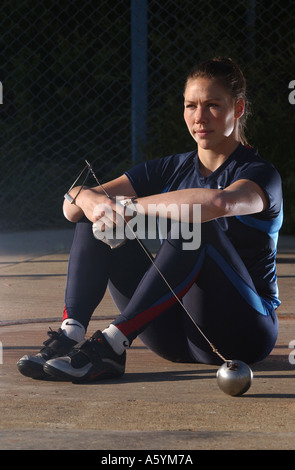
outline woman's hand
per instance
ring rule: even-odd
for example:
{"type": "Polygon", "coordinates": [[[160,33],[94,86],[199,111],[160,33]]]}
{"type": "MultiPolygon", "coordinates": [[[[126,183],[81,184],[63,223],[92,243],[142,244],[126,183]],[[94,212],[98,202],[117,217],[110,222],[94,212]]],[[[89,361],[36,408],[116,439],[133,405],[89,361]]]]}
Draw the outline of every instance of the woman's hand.
{"type": "MultiPolygon", "coordinates": [[[[85,215],[90,221],[95,222],[106,214],[102,215],[103,209],[99,212],[99,208],[95,212],[95,207],[105,203],[105,208],[108,212],[108,219],[111,214],[107,209],[112,209],[113,212],[121,214],[123,209],[119,204],[118,208],[116,204],[115,196],[125,197],[134,197],[136,194],[129,180],[126,175],[122,175],[122,176],[105,184],[104,187],[106,191],[114,200],[107,197],[100,186],[93,188],[84,187],[81,191],[76,199],[74,205],[65,199],[63,206],[64,215],[70,222],[77,222],[85,215]]],[[[77,195],[81,187],[74,187],[69,194],[73,199],[77,195]]]]}
{"type": "Polygon", "coordinates": [[[93,216],[90,220],[96,223],[96,227],[100,229],[102,232],[114,229],[116,227],[124,227],[125,223],[124,214],[124,206],[120,202],[120,198],[119,200],[105,196],[101,196],[100,202],[94,207],[93,212],[93,216]]]}
{"type": "Polygon", "coordinates": [[[100,194],[97,190],[85,187],[81,190],[79,186],[72,189],[68,194],[74,199],[74,203],[69,202],[69,200],[65,199],[63,207],[64,216],[71,222],[76,222],[81,219],[84,214],[90,221],[95,222],[101,215],[102,210],[94,212],[95,207],[109,202],[109,198],[104,195],[100,194]]]}
{"type": "MultiPolygon", "coordinates": [[[[79,214],[84,215],[93,223],[99,221],[101,226],[102,231],[109,229],[117,225],[122,225],[124,222],[124,206],[115,198],[107,197],[104,193],[102,194],[95,188],[83,188],[75,202],[75,209],[73,209],[73,205],[70,204],[71,215],[71,219],[79,214]]],[[[69,216],[68,211],[65,216],[69,216]]]]}

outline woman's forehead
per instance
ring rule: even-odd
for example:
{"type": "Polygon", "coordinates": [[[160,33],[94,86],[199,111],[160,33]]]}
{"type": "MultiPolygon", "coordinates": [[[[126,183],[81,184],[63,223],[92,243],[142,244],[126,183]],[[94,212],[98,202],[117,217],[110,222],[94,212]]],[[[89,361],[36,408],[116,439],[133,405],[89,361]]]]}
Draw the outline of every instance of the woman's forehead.
{"type": "Polygon", "coordinates": [[[217,79],[204,78],[199,77],[197,78],[192,78],[188,80],[184,94],[185,99],[188,100],[198,98],[204,100],[224,100],[228,94],[227,91],[223,85],[219,83],[217,79]]]}

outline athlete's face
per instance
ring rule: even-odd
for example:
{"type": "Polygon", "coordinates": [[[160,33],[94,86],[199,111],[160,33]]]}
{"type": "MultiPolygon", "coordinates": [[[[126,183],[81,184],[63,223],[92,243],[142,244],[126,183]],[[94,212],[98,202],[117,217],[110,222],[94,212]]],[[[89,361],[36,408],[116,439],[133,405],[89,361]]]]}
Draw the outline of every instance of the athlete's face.
{"type": "Polygon", "coordinates": [[[244,106],[243,100],[239,100],[235,103],[231,96],[223,86],[213,79],[203,78],[196,78],[188,81],[184,95],[184,118],[190,133],[197,143],[199,148],[222,152],[227,148],[229,143],[238,140],[238,119],[243,114],[244,106]]]}

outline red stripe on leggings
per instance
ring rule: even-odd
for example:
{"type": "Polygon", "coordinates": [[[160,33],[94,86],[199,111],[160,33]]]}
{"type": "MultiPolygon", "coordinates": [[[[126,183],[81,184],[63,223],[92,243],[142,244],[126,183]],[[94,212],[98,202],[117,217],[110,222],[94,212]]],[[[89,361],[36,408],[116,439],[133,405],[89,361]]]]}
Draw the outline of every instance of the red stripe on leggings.
{"type": "MultiPolygon", "coordinates": [[[[172,296],[166,301],[153,306],[146,310],[136,315],[135,317],[128,321],[115,325],[126,337],[136,331],[138,331],[144,326],[154,319],[171,306],[177,302],[177,300],[173,294],[171,293],[172,296]]],[[[194,283],[200,272],[200,269],[191,282],[181,291],[177,295],[180,300],[187,292],[194,283]]]]}

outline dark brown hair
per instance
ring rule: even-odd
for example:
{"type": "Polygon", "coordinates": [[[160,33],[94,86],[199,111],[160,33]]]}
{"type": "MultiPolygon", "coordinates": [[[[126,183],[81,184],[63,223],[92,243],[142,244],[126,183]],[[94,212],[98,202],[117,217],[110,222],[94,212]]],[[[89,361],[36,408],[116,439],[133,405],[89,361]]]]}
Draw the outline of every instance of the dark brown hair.
{"type": "Polygon", "coordinates": [[[245,108],[243,116],[239,120],[239,137],[243,145],[248,145],[245,133],[246,120],[250,112],[249,107],[249,103],[246,94],[246,80],[240,68],[229,58],[217,57],[201,63],[193,68],[186,78],[185,88],[186,88],[188,81],[192,79],[203,78],[215,79],[228,91],[234,101],[235,101],[241,98],[245,101],[245,108]]]}

